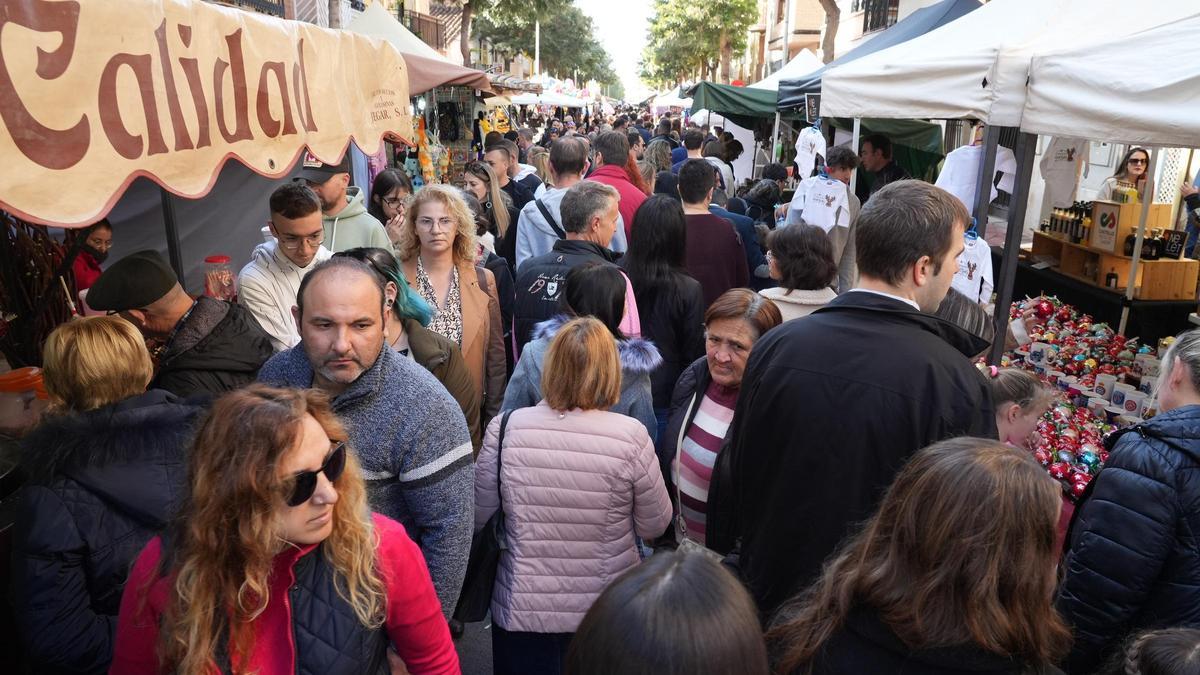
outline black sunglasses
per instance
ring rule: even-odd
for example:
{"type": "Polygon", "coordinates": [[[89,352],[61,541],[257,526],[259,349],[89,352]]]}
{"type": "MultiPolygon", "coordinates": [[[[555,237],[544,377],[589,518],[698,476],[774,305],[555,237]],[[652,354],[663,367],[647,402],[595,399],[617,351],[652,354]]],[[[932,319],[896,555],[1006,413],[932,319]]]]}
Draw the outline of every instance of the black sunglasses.
{"type": "Polygon", "coordinates": [[[345,468],[346,452],[345,442],[338,442],[322,466],[317,471],[307,471],[298,473],[293,477],[294,485],[293,490],[287,501],[288,507],[296,507],[308,501],[314,495],[317,484],[319,473],[324,473],[330,482],[336,481],[340,476],[345,468]]]}

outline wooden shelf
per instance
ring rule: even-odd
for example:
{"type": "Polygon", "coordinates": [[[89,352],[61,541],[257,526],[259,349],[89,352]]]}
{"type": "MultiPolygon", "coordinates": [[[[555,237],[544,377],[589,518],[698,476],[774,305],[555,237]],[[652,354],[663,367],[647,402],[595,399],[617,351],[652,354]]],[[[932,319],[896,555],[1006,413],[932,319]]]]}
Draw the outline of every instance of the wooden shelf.
{"type": "MultiPolygon", "coordinates": [[[[1035,257],[1043,256],[1058,259],[1057,273],[1116,294],[1122,294],[1128,283],[1133,261],[1132,257],[1108,252],[1085,244],[1075,244],[1042,232],[1034,232],[1031,254],[1035,257]],[[1117,289],[1105,287],[1102,280],[1111,272],[1118,274],[1117,289]],[[1096,270],[1096,279],[1083,273],[1088,268],[1096,270]]],[[[1196,298],[1197,281],[1200,276],[1200,261],[1186,258],[1178,259],[1164,258],[1155,260],[1140,260],[1137,267],[1135,285],[1135,298],[1147,300],[1192,300],[1196,298]]]]}

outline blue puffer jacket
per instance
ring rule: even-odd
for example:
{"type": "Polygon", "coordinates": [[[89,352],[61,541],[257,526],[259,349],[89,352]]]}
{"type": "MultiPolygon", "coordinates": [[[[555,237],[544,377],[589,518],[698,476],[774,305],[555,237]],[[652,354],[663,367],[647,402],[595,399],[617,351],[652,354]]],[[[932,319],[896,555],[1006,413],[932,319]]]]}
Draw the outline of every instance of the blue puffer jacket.
{"type": "Polygon", "coordinates": [[[1172,626],[1200,627],[1200,405],[1190,405],[1167,412],[1108,439],[1111,454],[1104,470],[1098,475],[1091,495],[1082,505],[1073,524],[1070,545],[1063,564],[1065,575],[1058,597],[1058,607],[1073,626],[1076,641],[1066,665],[1070,673],[1091,673],[1130,632],[1172,626]]]}
{"type": "Polygon", "coordinates": [[[164,390],[154,390],[90,412],[50,416],[22,442],[22,464],[31,478],[21,492],[14,535],[13,566],[13,597],[17,621],[34,673],[104,673],[111,661],[118,608],[129,569],[146,542],[165,526],[182,497],[186,474],[186,447],[201,409],[186,404],[164,390]]]}

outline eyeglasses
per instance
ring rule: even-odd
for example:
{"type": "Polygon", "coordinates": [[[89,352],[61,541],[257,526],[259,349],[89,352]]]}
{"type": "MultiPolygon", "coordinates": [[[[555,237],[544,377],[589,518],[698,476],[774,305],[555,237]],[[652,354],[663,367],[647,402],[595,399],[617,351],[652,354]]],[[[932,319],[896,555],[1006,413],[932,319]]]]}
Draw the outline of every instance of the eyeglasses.
{"type": "Polygon", "coordinates": [[[416,225],[421,228],[428,231],[434,231],[436,223],[438,230],[450,231],[454,229],[455,221],[448,217],[435,220],[429,217],[420,217],[416,219],[416,225]]]}
{"type": "Polygon", "coordinates": [[[1132,158],[1128,160],[1128,164],[1139,164],[1139,165],[1148,163],[1148,159],[1136,158],[1132,158]]]}
{"type": "Polygon", "coordinates": [[[336,481],[344,471],[346,458],[346,451],[345,442],[338,442],[324,463],[318,470],[301,472],[294,475],[293,479],[293,490],[286,503],[290,507],[296,507],[310,500],[315,492],[319,473],[324,473],[330,482],[336,481]]]}
{"type": "Polygon", "coordinates": [[[405,198],[399,197],[394,198],[392,197],[382,197],[382,202],[390,208],[397,209],[404,205],[405,201],[405,198]]]}
{"type": "Polygon", "coordinates": [[[309,236],[299,237],[292,235],[284,235],[277,237],[281,248],[291,251],[298,250],[302,244],[306,244],[312,248],[317,248],[324,242],[324,230],[320,232],[309,236]]]}

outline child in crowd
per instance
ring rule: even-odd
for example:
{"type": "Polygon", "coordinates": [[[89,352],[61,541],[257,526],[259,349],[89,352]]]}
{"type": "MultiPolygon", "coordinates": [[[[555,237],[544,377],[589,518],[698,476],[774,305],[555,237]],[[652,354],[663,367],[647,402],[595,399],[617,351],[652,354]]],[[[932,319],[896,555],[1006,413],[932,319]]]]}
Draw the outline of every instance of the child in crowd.
{"type": "Polygon", "coordinates": [[[737,672],[743,675],[767,675],[769,669],[766,649],[754,602],[739,581],[719,564],[702,555],[680,552],[660,553],[622,575],[605,590],[587,612],[572,641],[566,661],[566,675],[606,675],[613,672],[628,675],[720,675],[737,672]]]}
{"type": "Polygon", "coordinates": [[[1107,675],[1193,675],[1200,672],[1200,630],[1189,628],[1173,628],[1146,632],[1134,637],[1123,652],[1113,659],[1103,673],[1107,675]]]}
{"type": "Polygon", "coordinates": [[[994,366],[988,366],[985,372],[989,377],[992,389],[999,440],[1015,447],[1026,447],[1037,427],[1038,421],[1054,401],[1054,391],[1044,386],[1036,376],[1027,371],[1011,368],[999,369],[994,366]]]}

